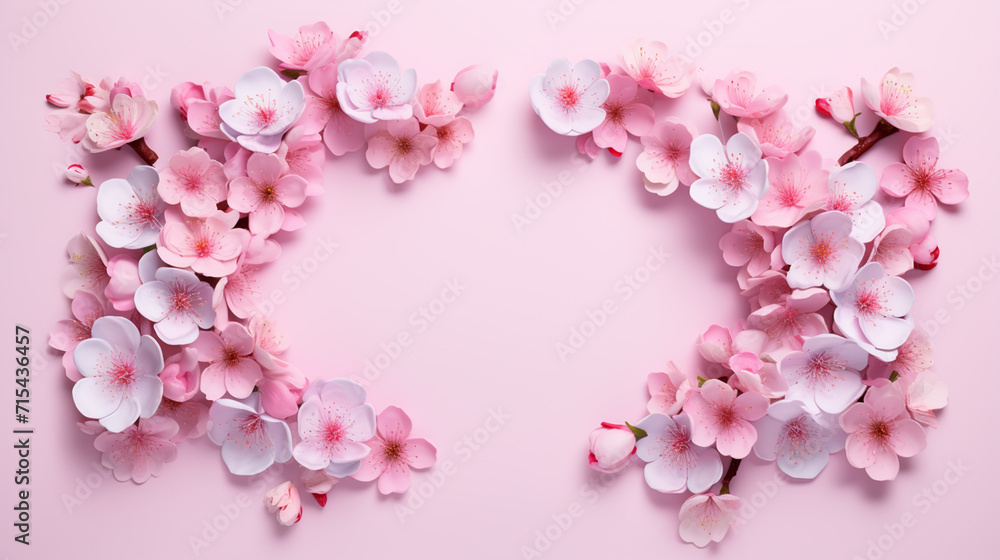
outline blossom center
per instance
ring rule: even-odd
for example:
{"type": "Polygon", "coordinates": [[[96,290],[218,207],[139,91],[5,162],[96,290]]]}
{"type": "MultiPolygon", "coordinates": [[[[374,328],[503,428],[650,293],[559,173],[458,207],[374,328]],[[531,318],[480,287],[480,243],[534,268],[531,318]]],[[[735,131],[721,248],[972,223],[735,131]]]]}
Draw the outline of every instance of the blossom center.
{"type": "Polygon", "coordinates": [[[278,197],[278,192],[276,186],[272,184],[265,184],[261,185],[258,185],[258,191],[261,202],[267,204],[275,202],[278,197]]]}
{"type": "Polygon", "coordinates": [[[326,423],[321,427],[321,439],[326,445],[331,446],[341,443],[342,441],[346,439],[346,427],[337,419],[326,423]]]}
{"type": "Polygon", "coordinates": [[[558,88],[556,92],[556,101],[564,111],[575,110],[580,102],[582,96],[579,90],[573,85],[563,85],[558,88]]]}
{"type": "Polygon", "coordinates": [[[240,364],[242,357],[240,353],[235,347],[226,345],[223,350],[222,355],[222,363],[228,368],[233,368],[240,364]]]}
{"type": "Polygon", "coordinates": [[[129,388],[136,381],[137,373],[133,359],[131,358],[119,355],[112,359],[108,374],[111,384],[117,389],[121,390],[129,388]]]}
{"type": "Polygon", "coordinates": [[[837,254],[835,249],[828,239],[820,239],[810,246],[810,255],[814,262],[822,266],[828,265],[835,256],[837,254]]]}
{"type": "Polygon", "coordinates": [[[413,149],[413,143],[409,137],[396,137],[395,140],[395,152],[399,155],[404,156],[409,154],[413,149]]]}
{"type": "Polygon", "coordinates": [[[794,456],[810,455],[818,451],[820,447],[815,426],[808,418],[805,414],[799,416],[785,423],[784,427],[778,441],[779,454],[781,453],[780,449],[787,446],[790,454],[794,456]]]}
{"type": "Polygon", "coordinates": [[[863,317],[870,317],[883,314],[885,310],[882,295],[878,290],[859,288],[855,300],[855,308],[858,314],[863,317]]]}
{"type": "Polygon", "coordinates": [[[403,446],[399,441],[386,442],[386,443],[383,449],[383,456],[391,462],[398,461],[402,457],[403,451],[403,446]]]}
{"type": "Polygon", "coordinates": [[[745,188],[746,178],[749,171],[741,166],[733,163],[729,163],[721,169],[719,176],[719,180],[725,188],[731,192],[736,193],[745,188]]]}
{"type": "Polygon", "coordinates": [[[836,356],[823,351],[812,354],[804,369],[803,374],[810,386],[824,385],[828,385],[837,378],[833,372],[843,371],[847,364],[836,356]]]}
{"type": "Polygon", "coordinates": [[[881,112],[888,116],[892,116],[902,113],[910,106],[913,92],[911,87],[906,85],[901,84],[893,80],[886,80],[883,85],[880,103],[880,108],[881,112]]]}
{"type": "Polygon", "coordinates": [[[262,94],[258,94],[255,98],[248,98],[247,102],[250,106],[250,120],[254,126],[262,129],[271,126],[277,120],[278,110],[275,101],[271,99],[265,99],[262,94]]]}
{"type": "Polygon", "coordinates": [[[715,407],[715,420],[721,429],[725,430],[736,424],[740,417],[736,410],[734,405],[715,407]]]}
{"type": "Polygon", "coordinates": [[[876,442],[885,444],[891,434],[891,430],[889,424],[885,421],[881,419],[873,419],[868,426],[869,437],[876,442]]]}
{"type": "Polygon", "coordinates": [[[626,109],[623,103],[606,103],[604,107],[608,121],[617,125],[622,125],[626,114],[626,109]]]}
{"type": "Polygon", "coordinates": [[[107,118],[109,122],[112,137],[118,141],[126,141],[132,139],[136,132],[135,123],[130,120],[123,119],[121,115],[116,111],[107,112],[107,118]]]}
{"type": "Polygon", "coordinates": [[[138,200],[129,204],[129,214],[132,222],[139,225],[157,228],[160,226],[157,216],[157,206],[155,202],[150,200],[138,200]]]}

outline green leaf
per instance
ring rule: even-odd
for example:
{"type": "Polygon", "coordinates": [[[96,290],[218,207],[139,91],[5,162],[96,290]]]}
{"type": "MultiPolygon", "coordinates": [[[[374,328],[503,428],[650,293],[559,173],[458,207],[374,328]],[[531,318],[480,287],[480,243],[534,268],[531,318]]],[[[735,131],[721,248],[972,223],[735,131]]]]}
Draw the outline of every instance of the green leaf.
{"type": "Polygon", "coordinates": [[[698,386],[700,388],[702,387],[707,380],[707,379],[701,376],[697,376],[698,386]]]}
{"type": "Polygon", "coordinates": [[[635,437],[637,441],[648,436],[647,432],[639,428],[632,425],[626,421],[626,426],[631,430],[635,437]]]}
{"type": "Polygon", "coordinates": [[[860,137],[856,128],[856,118],[862,113],[857,113],[851,121],[844,123],[845,128],[856,138],[860,137]]]}

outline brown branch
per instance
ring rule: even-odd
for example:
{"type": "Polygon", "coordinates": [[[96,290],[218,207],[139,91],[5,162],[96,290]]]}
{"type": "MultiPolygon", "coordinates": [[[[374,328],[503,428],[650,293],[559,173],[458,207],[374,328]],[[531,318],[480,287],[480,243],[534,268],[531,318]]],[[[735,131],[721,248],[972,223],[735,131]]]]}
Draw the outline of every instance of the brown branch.
{"type": "Polygon", "coordinates": [[[870,149],[879,141],[897,132],[900,130],[883,119],[881,119],[876,125],[874,129],[869,135],[859,138],[858,143],[839,158],[838,164],[842,166],[854,161],[870,149]]]}

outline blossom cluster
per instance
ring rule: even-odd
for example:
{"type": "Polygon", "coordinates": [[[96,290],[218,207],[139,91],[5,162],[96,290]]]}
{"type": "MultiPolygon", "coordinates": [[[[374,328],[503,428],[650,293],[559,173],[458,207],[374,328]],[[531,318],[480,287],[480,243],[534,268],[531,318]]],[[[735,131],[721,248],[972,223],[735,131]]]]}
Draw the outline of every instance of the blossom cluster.
{"type": "Polygon", "coordinates": [[[947,405],[947,388],[933,371],[930,344],[910,317],[916,296],[906,276],[935,267],[940,252],[930,229],[939,204],[954,205],[968,198],[968,180],[961,171],[940,166],[938,140],[924,134],[932,124],[932,102],[915,94],[913,76],[892,68],[877,85],[862,80],[863,101],[878,121],[870,135],[858,136],[854,94],[848,86],[815,103],[819,114],[842,124],[858,141],[833,167],[807,145],[816,131],[810,126],[798,126],[783,109],[788,97],[776,86],[762,86],[751,72],[735,71],[713,82],[659,43],[641,40],[623,52],[620,66],[588,60],[573,64],[559,59],[529,84],[532,107],[554,132],[577,137],[578,150],[595,158],[603,148],[620,158],[630,135],[639,138],[644,149],[635,162],[648,191],[666,196],[686,184],[693,200],[733,226],[718,243],[725,263],[737,269],[737,286],[748,301],[749,314],[735,329],[712,324],[696,342],[703,362],[686,369],[669,362],[667,369],[648,375],[648,415],[632,424],[604,423],[590,435],[590,466],[602,472],[621,472],[638,456],[649,488],[666,493],[693,493],[680,509],[680,536],[700,547],[722,539],[735,520],[741,501],[729,491],[742,459],[752,454],[775,465],[789,477],[815,478],[841,449],[848,463],[880,481],[897,477],[900,457],[912,457],[926,447],[926,427],[936,427],[935,411],[947,405]],[[656,98],[681,96],[698,80],[723,133],[698,135],[682,118],[654,112],[656,98]],[[908,134],[900,160],[879,171],[856,159],[886,136],[901,131],[908,134]]]}
{"type": "MultiPolygon", "coordinates": [[[[367,36],[357,32],[342,40],[320,22],[303,28],[292,38],[270,32],[271,53],[280,60],[279,73],[268,67],[251,68],[236,81],[234,88],[186,82],[173,88],[170,99],[195,144],[160,161],[143,140],[157,119],[157,105],[134,83],[124,79],[93,84],[76,74],[47,101],[61,108],[46,119],[46,126],[94,153],[130,145],[147,164],[136,166],[126,178],[112,178],[96,184],[97,237],[82,233],[70,241],[63,290],[71,302],[72,318],[61,321],[51,330],[50,345],[60,351],[84,432],[96,436],[94,444],[117,479],[145,482],[176,457],[178,443],[205,435],[221,449],[221,459],[233,475],[254,475],[291,460],[302,466],[301,485],[323,505],[328,491],[343,477],[375,482],[381,494],[406,492],[410,484],[410,470],[430,468],[436,460],[436,448],[424,439],[411,437],[411,419],[394,405],[377,414],[361,385],[347,379],[313,380],[284,358],[289,344],[261,304],[261,272],[282,254],[275,233],[303,228],[302,208],[323,190],[323,168],[327,151],[337,156],[367,146],[367,159],[375,168],[388,167],[392,181],[411,180],[421,165],[451,166],[473,134],[470,122],[459,111],[487,103],[494,93],[496,73],[478,66],[461,71],[449,89],[437,81],[417,88],[416,75],[382,52],[362,56],[367,36]]],[[[268,492],[265,504],[283,525],[299,521],[302,509],[297,488],[290,481],[268,492]]],[[[81,185],[96,185],[81,164],[69,166],[66,177],[81,185]]]]}

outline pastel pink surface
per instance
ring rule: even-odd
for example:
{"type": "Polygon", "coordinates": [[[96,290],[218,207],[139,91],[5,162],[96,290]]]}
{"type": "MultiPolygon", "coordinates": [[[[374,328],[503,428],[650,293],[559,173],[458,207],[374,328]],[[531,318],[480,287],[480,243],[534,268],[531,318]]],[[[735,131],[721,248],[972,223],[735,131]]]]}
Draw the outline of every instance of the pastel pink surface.
{"type": "MultiPolygon", "coordinates": [[[[35,0],[4,3],[4,31],[21,34],[25,19],[46,22],[26,44],[0,49],[7,87],[0,120],[5,198],[0,210],[4,329],[26,324],[33,333],[31,547],[13,543],[11,476],[0,483],[0,505],[6,513],[0,551],[17,558],[44,559],[69,551],[84,560],[156,547],[156,558],[304,557],[335,547],[336,556],[524,558],[526,548],[554,558],[766,555],[777,560],[798,558],[824,530],[822,558],[867,557],[872,546],[885,546],[882,558],[979,557],[993,525],[987,498],[1000,490],[991,469],[1000,452],[977,435],[998,433],[1000,417],[991,411],[1000,381],[971,349],[994,347],[1000,306],[1000,272],[995,269],[999,192],[993,187],[996,115],[979,107],[960,77],[977,76],[983,92],[999,86],[1000,42],[993,32],[1000,5],[847,1],[830,11],[815,4],[628,2],[610,10],[598,3],[517,0],[505,3],[411,1],[287,4],[186,0],[122,12],[114,2],[67,3],[49,18],[35,0]],[[347,480],[333,488],[324,509],[305,496],[303,521],[291,528],[277,526],[262,504],[266,490],[298,475],[296,469],[248,480],[228,475],[217,448],[205,439],[178,445],[178,458],[142,487],[105,477],[90,437],[81,433],[59,357],[44,348],[49,327],[71,313],[59,286],[68,239],[95,224],[94,190],[71,186],[61,177],[66,165],[82,161],[97,181],[126,174],[139,161],[123,151],[83,157],[43,130],[44,100],[72,69],[92,79],[122,75],[140,82],[160,106],[160,118],[148,139],[163,163],[188,143],[169,101],[170,86],[187,80],[230,86],[245,69],[279,63],[268,54],[267,28],[286,34],[323,19],[341,36],[363,27],[371,31],[370,49],[389,52],[425,82],[450,79],[468,64],[486,63],[501,70],[496,97],[473,115],[476,137],[451,169],[422,168],[414,181],[396,189],[357,152],[326,164],[326,193],[300,207],[307,227],[281,236],[285,254],[260,279],[284,299],[272,312],[292,343],[288,359],[312,377],[358,376],[405,333],[411,341],[367,387],[376,410],[398,404],[413,418],[413,436],[429,439],[438,449],[438,466],[414,473],[409,494],[384,498],[371,486],[347,480]],[[640,37],[665,42],[673,52],[687,52],[715,78],[741,67],[790,94],[785,110],[818,130],[809,145],[833,159],[852,144],[839,125],[815,117],[813,100],[863,77],[875,82],[894,65],[916,74],[920,94],[933,98],[943,166],[967,172],[972,195],[958,210],[941,206],[933,230],[943,252],[936,270],[910,277],[918,296],[913,318],[933,336],[936,370],[952,390],[938,429],[929,431],[927,451],[902,462],[896,481],[878,484],[834,453],[825,472],[809,484],[789,483],[773,465],[748,457],[731,489],[746,502],[745,521],[709,552],[696,551],[677,536],[677,511],[685,498],[648,490],[637,462],[622,474],[603,478],[586,467],[587,434],[601,421],[634,421],[645,415],[647,374],[674,359],[683,371],[697,372],[695,341],[711,323],[732,324],[748,311],[716,243],[731,228],[691,201],[685,186],[666,200],[645,191],[633,162],[643,147],[633,140],[621,161],[582,162],[572,140],[554,136],[529,108],[527,83],[554,58],[616,60],[620,50],[640,37]],[[556,348],[608,299],[616,309],[578,351],[561,360],[556,348]],[[520,232],[512,222],[530,203],[543,207],[520,232]],[[653,269],[637,288],[626,279],[648,263],[653,269]],[[893,538],[887,527],[912,518],[916,525],[893,538]],[[462,293],[449,304],[437,300],[456,281],[462,293]],[[440,311],[433,322],[421,318],[421,309],[440,311]],[[660,246],[669,255],[661,265],[654,254],[660,246]],[[897,6],[920,6],[909,16],[897,6]]],[[[715,131],[707,104],[696,91],[665,105],[703,131],[715,131]]],[[[901,155],[904,136],[897,134],[863,159],[878,171],[901,155]]],[[[0,454],[4,472],[11,471],[16,457],[8,444],[0,454]]],[[[9,435],[14,419],[7,412],[0,426],[9,435]]],[[[9,365],[13,340],[0,348],[9,365]]]]}

